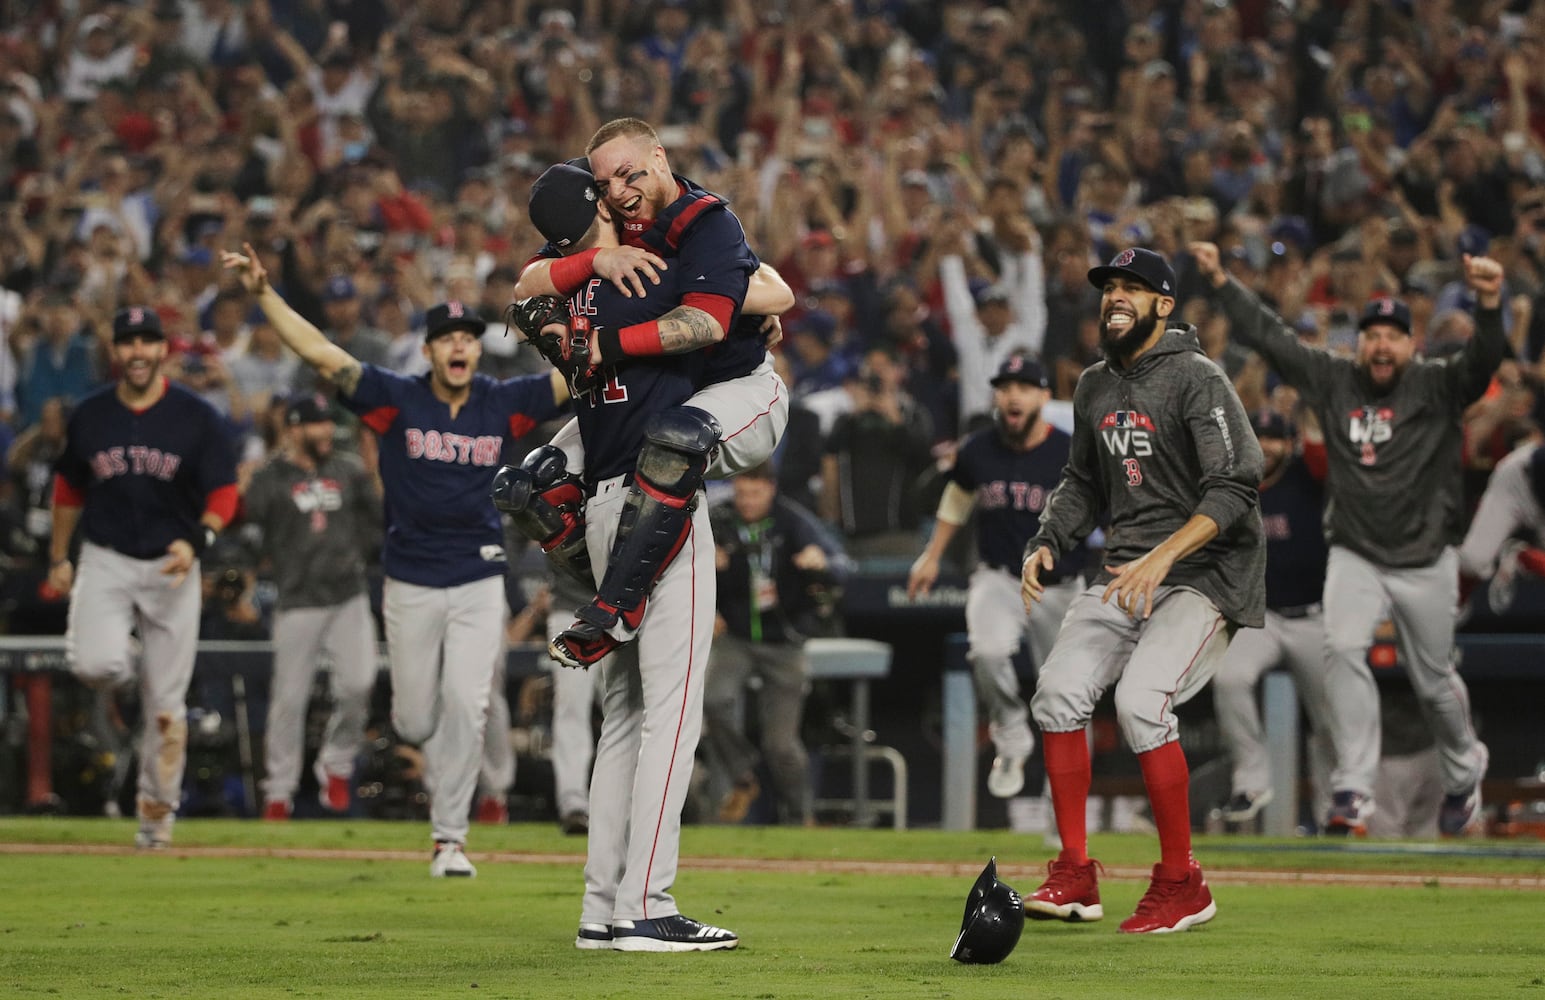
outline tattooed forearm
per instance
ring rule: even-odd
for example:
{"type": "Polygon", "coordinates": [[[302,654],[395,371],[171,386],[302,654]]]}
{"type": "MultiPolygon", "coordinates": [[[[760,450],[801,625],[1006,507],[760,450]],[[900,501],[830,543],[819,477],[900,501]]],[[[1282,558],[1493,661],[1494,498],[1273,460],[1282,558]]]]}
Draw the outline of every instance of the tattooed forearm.
{"type": "Polygon", "coordinates": [[[717,343],[724,338],[725,331],[712,316],[703,310],[689,306],[679,306],[657,320],[664,354],[682,353],[717,343]]]}
{"type": "Polygon", "coordinates": [[[344,396],[352,397],[357,389],[361,379],[362,373],[361,365],[356,361],[352,361],[347,364],[335,370],[328,376],[328,380],[337,387],[344,396]]]}

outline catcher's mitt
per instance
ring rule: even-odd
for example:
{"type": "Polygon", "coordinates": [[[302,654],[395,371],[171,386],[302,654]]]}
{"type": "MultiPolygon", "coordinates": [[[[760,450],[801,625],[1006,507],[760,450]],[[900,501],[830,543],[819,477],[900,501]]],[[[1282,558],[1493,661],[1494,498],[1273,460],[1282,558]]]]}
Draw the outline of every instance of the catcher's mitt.
{"type": "Polygon", "coordinates": [[[507,307],[505,317],[507,324],[515,326],[543,357],[556,367],[565,369],[564,335],[553,333],[544,333],[544,328],[556,325],[568,328],[569,314],[566,300],[555,296],[537,295],[516,302],[507,307]]]}

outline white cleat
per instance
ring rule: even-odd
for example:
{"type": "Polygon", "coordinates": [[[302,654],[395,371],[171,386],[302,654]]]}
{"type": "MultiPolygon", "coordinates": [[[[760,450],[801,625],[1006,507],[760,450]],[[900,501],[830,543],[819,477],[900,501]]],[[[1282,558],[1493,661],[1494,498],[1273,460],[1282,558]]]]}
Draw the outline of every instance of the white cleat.
{"type": "Polygon", "coordinates": [[[999,798],[1013,798],[1021,792],[1024,786],[1024,766],[1026,758],[1022,756],[997,756],[994,761],[987,780],[987,788],[992,795],[999,798]]]}
{"type": "Polygon", "coordinates": [[[465,854],[461,844],[450,841],[436,842],[435,852],[430,868],[431,877],[475,877],[477,871],[465,854]]]}

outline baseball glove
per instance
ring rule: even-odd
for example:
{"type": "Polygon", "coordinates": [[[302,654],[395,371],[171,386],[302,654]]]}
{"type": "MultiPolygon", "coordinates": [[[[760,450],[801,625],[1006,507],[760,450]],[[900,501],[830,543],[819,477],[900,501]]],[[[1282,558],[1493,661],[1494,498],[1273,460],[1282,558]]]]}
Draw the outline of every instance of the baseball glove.
{"type": "Polygon", "coordinates": [[[556,367],[563,368],[563,335],[544,332],[544,328],[556,325],[567,328],[569,317],[566,300],[555,296],[537,295],[512,303],[505,311],[506,323],[515,326],[543,357],[556,367]]]}
{"type": "Polygon", "coordinates": [[[600,380],[590,362],[590,342],[591,330],[588,319],[571,317],[565,300],[554,296],[538,295],[511,304],[506,310],[506,321],[515,326],[543,357],[563,374],[575,396],[593,389],[600,380]],[[564,327],[566,332],[561,334],[551,329],[556,326],[564,327]]]}

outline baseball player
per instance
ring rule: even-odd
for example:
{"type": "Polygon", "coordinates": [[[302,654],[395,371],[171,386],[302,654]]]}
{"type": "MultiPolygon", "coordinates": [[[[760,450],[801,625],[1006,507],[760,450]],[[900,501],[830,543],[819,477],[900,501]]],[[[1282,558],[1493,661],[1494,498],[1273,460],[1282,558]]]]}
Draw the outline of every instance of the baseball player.
{"type": "Polygon", "coordinates": [[[1027,637],[1033,662],[1039,666],[1050,652],[1063,616],[1081,587],[1082,548],[1064,554],[1055,573],[1044,576],[1042,608],[1033,616],[1022,616],[1018,570],[1027,542],[1037,533],[1041,512],[1068,459],[1071,437],[1042,418],[1042,408],[1051,399],[1045,367],[1030,356],[1018,352],[1005,357],[992,377],[992,425],[967,435],[960,444],[940,500],[930,538],[909,572],[908,598],[929,592],[937,579],[941,556],[976,509],[978,562],[969,580],[966,615],[970,659],[978,697],[985,708],[996,755],[986,784],[994,797],[1013,798],[1024,788],[1024,764],[1035,748],[1012,657],[1027,637]]]}
{"type": "Polygon", "coordinates": [[[1090,586],[1075,596],[1040,674],[1030,710],[1043,732],[1045,763],[1062,849],[1045,882],[1024,900],[1029,917],[1075,921],[1103,918],[1095,862],[1087,856],[1086,805],[1092,767],[1084,729],[1101,694],[1113,684],[1118,725],[1138,759],[1160,842],[1161,859],[1134,914],[1119,926],[1126,934],[1183,931],[1212,919],[1217,909],[1191,849],[1187,762],[1179,741],[1175,707],[1200,692],[1214,673],[1236,629],[1263,625],[1265,549],[1256,493],[1264,462],[1243,407],[1223,371],[1203,354],[1193,328],[1164,328],[1174,308],[1175,274],[1161,254],[1132,247],[1088,275],[1101,292],[1101,337],[1105,358],[1083,371],[1074,394],[1075,425],[1068,466],[1043,510],[1037,535],[1029,542],[1022,571],[1022,594],[1027,612],[1037,616],[1047,588],[1041,577],[1092,530],[1101,511],[1109,511],[1106,564],[1090,586]]]}
{"type": "Polygon", "coordinates": [[[1482,782],[1490,756],[1472,726],[1467,688],[1454,667],[1453,646],[1463,508],[1461,475],[1462,411],[1483,394],[1505,350],[1500,315],[1502,268],[1494,259],[1464,256],[1465,279],[1477,299],[1475,334],[1454,357],[1431,361],[1415,358],[1408,306],[1391,298],[1370,301],[1361,316],[1355,360],[1310,347],[1222,268],[1216,246],[1200,242],[1190,248],[1199,271],[1226,313],[1234,338],[1258,351],[1318,416],[1327,444],[1329,501],[1324,524],[1329,550],[1325,590],[1327,649],[1326,696],[1331,708],[1336,759],[1327,832],[1365,834],[1380,749],[1379,693],[1366,657],[1377,627],[1388,616],[1394,620],[1401,657],[1438,744],[1445,795],[1439,818],[1440,833],[1457,836],[1478,820],[1482,782]]]}
{"type": "Polygon", "coordinates": [[[1221,736],[1232,761],[1232,793],[1221,814],[1229,823],[1249,823],[1272,799],[1269,764],[1256,693],[1261,676],[1281,663],[1289,666],[1313,728],[1309,743],[1314,760],[1330,760],[1328,706],[1324,703],[1325,639],[1322,598],[1327,552],[1321,529],[1325,451],[1323,442],[1307,443],[1302,454],[1295,453],[1296,430],[1283,416],[1270,410],[1252,414],[1252,424],[1264,456],[1265,472],[1258,490],[1267,551],[1265,578],[1266,605],[1264,629],[1243,630],[1233,639],[1213,681],[1214,706],[1221,736]]]}
{"type": "MultiPolygon", "coordinates": [[[[584,539],[594,577],[604,579],[622,519],[634,519],[635,538],[669,537],[680,556],[666,561],[633,642],[604,658],[601,667],[603,719],[591,782],[586,882],[576,948],[634,951],[691,951],[735,948],[736,934],[684,916],[670,893],[679,857],[680,820],[702,725],[704,681],[714,619],[714,550],[701,484],[719,433],[708,414],[684,405],[696,390],[705,355],[694,352],[632,359],[602,369],[592,387],[575,396],[575,409],[584,450],[584,539]],[[630,480],[640,484],[650,500],[639,506],[631,499],[630,480]]],[[[678,301],[689,271],[673,267],[643,296],[627,296],[595,277],[568,302],[575,316],[610,329],[662,315],[678,301]]],[[[496,505],[522,520],[543,517],[542,504],[562,499],[573,473],[553,477],[549,465],[565,461],[556,447],[546,445],[518,468],[501,468],[492,487],[496,505]]],[[[549,315],[536,335],[567,336],[570,325],[562,315],[549,315]]]]}
{"type": "MultiPolygon", "coordinates": [[[[572,169],[586,162],[624,245],[648,249],[641,273],[618,282],[628,297],[661,280],[664,270],[684,271],[678,304],[657,318],[625,326],[601,326],[587,337],[591,364],[599,367],[624,358],[661,356],[710,347],[689,411],[706,414],[717,426],[718,443],[708,477],[724,477],[768,459],[788,421],[788,391],[774,370],[761,322],[735,323],[748,296],[748,280],[755,274],[775,278],[750,250],[739,222],[723,200],[673,172],[655,130],[641,119],[623,118],[603,124],[587,146],[587,161],[569,161],[572,169]]],[[[576,622],[553,638],[549,648],[558,661],[573,666],[588,665],[630,638],[642,616],[652,583],[686,526],[679,514],[665,518],[659,539],[637,538],[630,519],[619,533],[610,576],[601,580],[596,597],[579,612],[576,622]]],[[[532,188],[532,222],[550,241],[545,253],[567,252],[557,260],[540,259],[530,263],[515,292],[568,296],[594,279],[601,254],[617,248],[579,245],[592,227],[583,205],[574,206],[570,197],[532,188]]],[[[746,315],[775,315],[794,304],[786,285],[778,278],[781,302],[745,310],[746,315]]],[[[636,489],[631,504],[648,504],[646,496],[636,489]]]]}
{"type": "Polygon", "coordinates": [[[284,447],[253,475],[245,494],[244,517],[261,531],[262,547],[272,565],[279,594],[273,624],[274,664],[265,742],[264,819],[282,821],[290,817],[301,764],[306,708],[319,658],[325,653],[331,664],[329,678],[335,704],[314,766],[322,807],[340,813],[348,810],[355,757],[360,753],[377,666],[375,629],[366,588],[364,553],[373,548],[381,528],[381,499],[374,480],[358,457],[333,450],[335,424],[324,396],[303,393],[286,404],[284,447]]]}
{"type": "Polygon", "coordinates": [[[482,750],[488,700],[498,658],[503,655],[505,553],[501,521],[488,496],[488,482],[506,443],[554,416],[568,397],[567,385],[556,372],[497,381],[476,373],[484,324],[469,307],[454,299],[429,308],[424,351],[431,371],[413,378],[357,361],[300,316],[274,290],[249,247],[244,254],[224,253],[223,265],[236,271],[284,342],[338,390],[340,401],[377,434],[387,522],[383,559],[383,609],[392,692],[392,723],[403,740],[423,745],[435,849],[429,873],[435,877],[476,875],[464,849],[482,750]]]}
{"type": "Polygon", "coordinates": [[[117,312],[112,325],[112,356],[120,375],[116,383],[83,398],[69,420],[65,447],[55,465],[49,586],[70,596],[65,653],[73,673],[90,686],[111,689],[129,681],[136,673],[130,654],[131,632],[138,632],[144,652],[138,673],[145,724],[139,758],[136,847],[157,849],[170,846],[187,755],[186,695],[194,666],[201,608],[200,557],[234,514],[237,498],[234,455],[222,420],[212,407],[161,374],[168,347],[158,315],[147,307],[135,306],[117,312]],[[78,524],[82,534],[77,570],[69,549],[78,524]]]}
{"type": "Polygon", "coordinates": [[[1545,447],[1536,441],[1523,444],[1503,458],[1493,471],[1458,553],[1464,592],[1476,581],[1492,577],[1491,606],[1497,612],[1510,605],[1513,580],[1518,570],[1545,577],[1545,460],[1545,447]]]}

